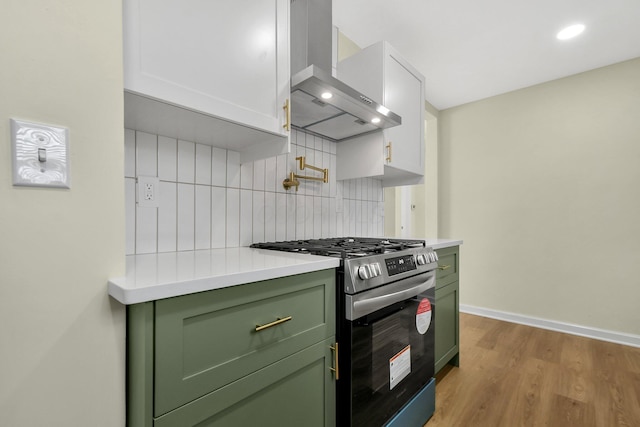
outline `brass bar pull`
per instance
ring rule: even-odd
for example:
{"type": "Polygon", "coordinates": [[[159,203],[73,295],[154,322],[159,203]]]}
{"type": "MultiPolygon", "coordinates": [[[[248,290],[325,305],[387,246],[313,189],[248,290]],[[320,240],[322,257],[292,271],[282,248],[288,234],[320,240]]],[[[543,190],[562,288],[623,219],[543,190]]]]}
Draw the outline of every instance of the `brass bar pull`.
{"type": "Polygon", "coordinates": [[[333,350],[334,354],[334,364],[335,368],[330,368],[331,371],[335,373],[335,379],[337,380],[339,379],[339,375],[338,354],[338,344],[336,341],[335,346],[330,346],[330,349],[333,350]]]}
{"type": "Polygon", "coordinates": [[[390,141],[389,144],[386,146],[387,150],[387,154],[386,161],[389,163],[391,163],[392,159],[392,144],[390,141]]]}
{"type": "Polygon", "coordinates": [[[261,325],[256,325],[255,330],[256,332],[264,330],[283,323],[292,320],[292,316],[288,316],[284,318],[279,318],[276,320],[267,324],[261,325]]]}
{"type": "Polygon", "coordinates": [[[284,130],[290,131],[291,125],[291,118],[290,103],[289,99],[286,99],[283,109],[285,112],[285,123],[283,126],[284,130]]]}
{"type": "Polygon", "coordinates": [[[437,269],[441,270],[445,270],[451,267],[451,265],[442,265],[437,267],[439,268],[437,269]]]}

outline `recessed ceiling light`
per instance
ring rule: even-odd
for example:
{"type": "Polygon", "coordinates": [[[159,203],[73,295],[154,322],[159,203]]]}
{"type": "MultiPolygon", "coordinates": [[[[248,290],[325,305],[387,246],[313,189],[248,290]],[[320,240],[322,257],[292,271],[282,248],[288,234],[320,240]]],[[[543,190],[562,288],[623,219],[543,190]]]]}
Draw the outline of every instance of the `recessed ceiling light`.
{"type": "Polygon", "coordinates": [[[375,124],[379,123],[381,120],[381,119],[377,117],[373,117],[375,118],[371,119],[371,122],[375,124]]]}
{"type": "Polygon", "coordinates": [[[331,96],[333,96],[331,92],[323,92],[321,95],[322,98],[325,99],[329,99],[333,97],[331,96]]]}
{"type": "Polygon", "coordinates": [[[582,24],[577,24],[566,27],[557,34],[557,39],[562,40],[566,40],[575,37],[583,32],[586,27],[582,24]]]}

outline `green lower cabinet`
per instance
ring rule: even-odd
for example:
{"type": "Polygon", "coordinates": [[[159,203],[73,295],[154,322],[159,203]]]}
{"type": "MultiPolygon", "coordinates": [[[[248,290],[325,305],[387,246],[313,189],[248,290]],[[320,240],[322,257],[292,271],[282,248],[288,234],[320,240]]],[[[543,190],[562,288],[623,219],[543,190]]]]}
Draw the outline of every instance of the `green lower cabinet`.
{"type": "Polygon", "coordinates": [[[178,427],[197,426],[201,427],[230,426],[245,426],[278,427],[289,426],[322,427],[335,425],[335,384],[333,374],[330,369],[333,363],[332,347],[335,342],[331,339],[312,346],[262,369],[183,406],[154,420],[154,427],[178,427]]]}
{"type": "Polygon", "coordinates": [[[335,341],[335,270],[330,269],[128,306],[127,315],[127,427],[179,426],[204,426],[243,427],[249,425],[272,426],[335,426],[335,379],[332,371],[334,356],[331,349],[335,341]]]}
{"type": "Polygon", "coordinates": [[[440,371],[447,363],[459,367],[459,283],[458,279],[459,273],[459,246],[437,250],[439,261],[439,269],[436,275],[435,304],[435,372],[440,371]]]}

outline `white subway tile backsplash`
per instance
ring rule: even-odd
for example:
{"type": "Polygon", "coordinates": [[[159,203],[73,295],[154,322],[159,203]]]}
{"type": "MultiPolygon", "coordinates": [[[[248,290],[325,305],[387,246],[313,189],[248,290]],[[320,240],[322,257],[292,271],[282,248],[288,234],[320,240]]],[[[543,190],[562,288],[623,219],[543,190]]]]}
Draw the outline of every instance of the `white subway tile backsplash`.
{"type": "Polygon", "coordinates": [[[276,192],[276,175],[277,161],[277,157],[272,157],[265,160],[265,167],[264,190],[268,192],[276,192]]]}
{"type": "Polygon", "coordinates": [[[217,186],[223,187],[227,185],[227,151],[223,149],[212,147],[212,185],[217,186]]]}
{"type": "Polygon", "coordinates": [[[194,250],[195,246],[195,185],[179,183],[177,185],[177,251],[194,250]]]}
{"type": "Polygon", "coordinates": [[[299,198],[292,193],[285,194],[286,198],[287,213],[286,218],[286,240],[292,240],[296,239],[296,235],[297,207],[297,201],[299,198]]]}
{"type": "Polygon", "coordinates": [[[301,195],[296,195],[295,199],[296,209],[295,213],[296,217],[295,226],[295,239],[300,240],[305,238],[306,229],[305,224],[306,201],[306,197],[301,195]]]}
{"type": "Polygon", "coordinates": [[[252,200],[253,215],[252,216],[252,238],[250,244],[253,242],[260,242],[265,241],[265,192],[261,191],[253,191],[252,200]]]}
{"type": "MultiPolygon", "coordinates": [[[[331,156],[329,153],[323,152],[322,155],[322,168],[325,169],[329,169],[329,173],[331,169],[331,156]]],[[[325,184],[320,184],[322,197],[324,197],[329,198],[330,194],[331,183],[327,183],[325,184]]]]}
{"type": "Polygon", "coordinates": [[[127,255],[135,254],[135,241],[136,219],[136,199],[135,188],[136,182],[134,178],[125,178],[125,226],[126,246],[125,250],[127,255]]]}
{"type": "MultiPolygon", "coordinates": [[[[277,192],[287,192],[282,184],[283,180],[288,176],[291,169],[289,168],[287,154],[282,154],[276,157],[276,184],[275,188],[277,192]]],[[[292,147],[292,152],[296,149],[292,147]]]]}
{"type": "Polygon", "coordinates": [[[177,139],[169,138],[162,136],[158,136],[158,176],[160,180],[176,182],[177,180],[177,139]]]}
{"type": "Polygon", "coordinates": [[[240,229],[240,190],[229,188],[226,192],[226,247],[239,247],[240,229]]]}
{"type": "MultiPolygon", "coordinates": [[[[318,198],[321,204],[321,214],[320,218],[321,222],[321,238],[327,238],[331,236],[330,231],[330,222],[331,218],[330,213],[330,199],[327,197],[322,197],[318,198]]],[[[315,214],[314,219],[318,216],[315,214]]]]}
{"type": "Polygon", "coordinates": [[[254,163],[250,162],[247,162],[240,165],[240,188],[243,189],[252,190],[253,186],[253,167],[254,163]]]}
{"type": "Polygon", "coordinates": [[[229,150],[227,152],[227,180],[226,186],[230,188],[240,188],[240,154],[241,153],[229,150]]]}
{"type": "Polygon", "coordinates": [[[309,195],[305,196],[305,210],[304,225],[305,229],[304,236],[305,239],[309,239],[316,238],[314,234],[314,197],[309,195]]]}
{"type": "Polygon", "coordinates": [[[195,183],[195,143],[186,141],[178,140],[178,147],[177,178],[178,182],[185,183],[195,183]]]}
{"type": "MultiPolygon", "coordinates": [[[[275,232],[274,241],[282,241],[287,240],[287,220],[288,222],[287,216],[288,212],[287,207],[287,194],[279,193],[275,193],[275,232]]],[[[269,225],[267,223],[266,228],[268,229],[269,225]]]]}
{"type": "Polygon", "coordinates": [[[148,207],[141,207],[136,205],[136,254],[153,253],[157,252],[157,212],[158,208],[148,207]]]}
{"type": "MultiPolygon", "coordinates": [[[[211,186],[197,185],[195,187],[195,242],[194,240],[195,249],[206,249],[211,248],[211,186]]],[[[210,160],[208,163],[210,166],[210,160]]]]}
{"type": "Polygon", "coordinates": [[[329,224],[328,237],[338,236],[336,229],[337,217],[336,207],[337,203],[335,198],[332,197],[328,199],[329,203],[329,224]]]}
{"type": "Polygon", "coordinates": [[[151,134],[140,132],[136,132],[135,139],[136,137],[136,176],[157,176],[157,136],[151,134]]]}
{"type": "Polygon", "coordinates": [[[291,152],[267,159],[240,164],[240,153],[190,141],[184,141],[125,129],[126,254],[247,246],[254,242],[334,237],[348,235],[381,236],[384,226],[383,189],[380,181],[372,179],[336,181],[336,143],[295,130],[291,134],[291,152]],[[160,208],[138,208],[135,201],[135,179],[137,175],[159,176],[160,180],[160,208]],[[298,168],[297,156],[305,156],[307,164],[329,169],[329,183],[300,179],[299,191],[283,189],[282,182],[289,173],[321,177],[321,173],[308,168],[302,171],[298,168]]]}
{"type": "Polygon", "coordinates": [[[227,214],[226,200],[227,196],[227,189],[220,187],[211,187],[211,198],[212,202],[211,221],[211,229],[212,233],[211,248],[223,248],[226,246],[227,214]]]}
{"type": "Polygon", "coordinates": [[[265,159],[261,159],[253,162],[253,182],[252,189],[259,191],[265,191],[265,159]]]}
{"type": "MultiPolygon", "coordinates": [[[[264,220],[263,224],[264,230],[264,241],[276,241],[276,192],[263,192],[264,198],[263,202],[264,212],[264,220]]],[[[254,240],[255,243],[260,240],[254,240]]],[[[255,205],[255,197],[254,199],[254,207],[255,205]]],[[[255,217],[254,222],[255,224],[255,217]]]]}
{"type": "Polygon", "coordinates": [[[136,154],[135,133],[133,130],[125,129],[125,168],[124,166],[125,177],[130,177],[132,178],[136,176],[135,169],[136,154]]]}
{"type": "Polygon", "coordinates": [[[313,214],[311,219],[310,219],[313,223],[313,238],[318,239],[322,237],[322,198],[313,196],[313,214]]]}
{"type": "Polygon", "coordinates": [[[252,243],[253,233],[252,226],[253,228],[253,194],[252,190],[241,189],[240,194],[240,246],[247,246],[252,243]]]}
{"type": "Polygon", "coordinates": [[[195,184],[211,185],[211,172],[212,162],[211,155],[212,151],[211,146],[200,144],[195,144],[195,184]]]}
{"type": "Polygon", "coordinates": [[[177,250],[177,184],[174,182],[168,182],[160,181],[160,206],[158,210],[158,252],[171,252],[177,250]]]}

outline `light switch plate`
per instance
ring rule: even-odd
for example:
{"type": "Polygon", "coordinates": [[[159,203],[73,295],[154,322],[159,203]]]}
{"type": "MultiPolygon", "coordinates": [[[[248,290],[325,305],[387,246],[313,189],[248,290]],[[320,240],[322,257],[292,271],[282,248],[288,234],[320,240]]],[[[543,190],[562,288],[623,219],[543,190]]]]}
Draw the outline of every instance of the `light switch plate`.
{"type": "Polygon", "coordinates": [[[11,119],[11,128],[13,155],[13,185],[20,186],[54,187],[65,188],[70,188],[69,159],[69,129],[61,127],[11,119]]]}

